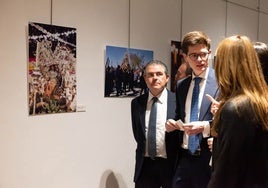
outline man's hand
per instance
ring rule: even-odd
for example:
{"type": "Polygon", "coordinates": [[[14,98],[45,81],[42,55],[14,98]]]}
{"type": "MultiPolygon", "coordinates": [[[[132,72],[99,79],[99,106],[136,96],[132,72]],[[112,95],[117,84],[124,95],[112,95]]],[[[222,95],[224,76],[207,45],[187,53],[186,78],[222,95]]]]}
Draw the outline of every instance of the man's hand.
{"type": "Polygon", "coordinates": [[[171,132],[175,130],[183,130],[183,127],[178,123],[174,120],[173,119],[169,119],[167,120],[165,125],[166,129],[167,132],[171,132]]]}
{"type": "Polygon", "coordinates": [[[208,94],[206,94],[206,97],[210,100],[212,104],[211,105],[211,112],[214,116],[217,111],[219,107],[220,102],[216,101],[213,97],[208,94]]]}
{"type": "Polygon", "coordinates": [[[211,152],[212,152],[213,144],[213,138],[208,138],[207,140],[208,146],[211,152]]]}
{"type": "Polygon", "coordinates": [[[196,122],[192,122],[184,124],[183,128],[186,134],[190,135],[202,133],[204,130],[204,126],[205,126],[203,121],[194,121],[196,122]]]}

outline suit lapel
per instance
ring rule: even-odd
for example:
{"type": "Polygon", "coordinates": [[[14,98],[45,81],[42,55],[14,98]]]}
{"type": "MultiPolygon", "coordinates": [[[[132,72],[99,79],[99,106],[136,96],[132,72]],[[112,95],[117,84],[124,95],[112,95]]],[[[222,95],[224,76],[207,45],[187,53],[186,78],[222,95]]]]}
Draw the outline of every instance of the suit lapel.
{"type": "Polygon", "coordinates": [[[218,92],[218,88],[215,76],[214,75],[214,71],[213,69],[209,69],[209,72],[205,89],[200,110],[199,120],[203,120],[208,113],[210,113],[210,106],[211,102],[209,101],[205,95],[208,94],[215,98],[216,97],[218,92]]]}
{"type": "Polygon", "coordinates": [[[145,120],[146,110],[148,97],[148,93],[144,94],[142,98],[141,97],[139,105],[140,111],[139,110],[140,115],[140,120],[142,128],[144,135],[145,137],[145,120]]]}
{"type": "Polygon", "coordinates": [[[184,120],[186,114],[185,113],[185,108],[186,100],[188,92],[192,78],[192,76],[191,76],[181,80],[177,83],[177,94],[181,96],[180,97],[176,96],[177,97],[176,100],[178,100],[177,103],[177,107],[180,107],[180,109],[177,109],[179,113],[182,116],[177,118],[184,120]]]}
{"type": "Polygon", "coordinates": [[[175,94],[168,90],[167,91],[167,98],[168,96],[167,101],[167,119],[173,119],[175,118],[176,102],[175,98],[175,94]]]}

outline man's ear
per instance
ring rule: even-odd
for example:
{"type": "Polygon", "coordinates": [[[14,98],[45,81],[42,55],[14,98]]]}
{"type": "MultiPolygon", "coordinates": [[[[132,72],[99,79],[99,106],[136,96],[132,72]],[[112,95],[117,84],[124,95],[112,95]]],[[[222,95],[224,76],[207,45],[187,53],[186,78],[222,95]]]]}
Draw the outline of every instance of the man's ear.
{"type": "Polygon", "coordinates": [[[210,51],[209,49],[208,59],[211,59],[212,53],[211,49],[210,51]]]}
{"type": "Polygon", "coordinates": [[[167,79],[170,79],[170,75],[168,73],[166,76],[167,79]]]}

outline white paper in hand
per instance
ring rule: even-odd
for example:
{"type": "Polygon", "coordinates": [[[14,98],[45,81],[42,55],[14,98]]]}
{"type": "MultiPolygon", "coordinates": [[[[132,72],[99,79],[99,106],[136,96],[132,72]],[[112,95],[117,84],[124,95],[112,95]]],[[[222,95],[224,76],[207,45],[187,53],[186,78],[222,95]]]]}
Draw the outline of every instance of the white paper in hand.
{"type": "Polygon", "coordinates": [[[184,124],[180,119],[176,121],[177,124],[180,130],[183,131],[184,130],[183,126],[184,128],[184,124]]]}
{"type": "Polygon", "coordinates": [[[177,124],[180,126],[184,126],[184,124],[181,120],[180,118],[178,121],[177,119],[177,124]]]}

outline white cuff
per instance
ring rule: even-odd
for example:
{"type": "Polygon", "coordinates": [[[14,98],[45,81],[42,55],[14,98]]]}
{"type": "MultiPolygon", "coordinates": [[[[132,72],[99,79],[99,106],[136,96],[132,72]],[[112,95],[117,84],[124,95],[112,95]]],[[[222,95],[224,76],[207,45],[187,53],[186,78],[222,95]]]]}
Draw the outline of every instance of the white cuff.
{"type": "Polygon", "coordinates": [[[202,133],[203,134],[203,138],[209,137],[210,135],[210,125],[209,121],[203,121],[204,125],[204,129],[202,133]]]}

